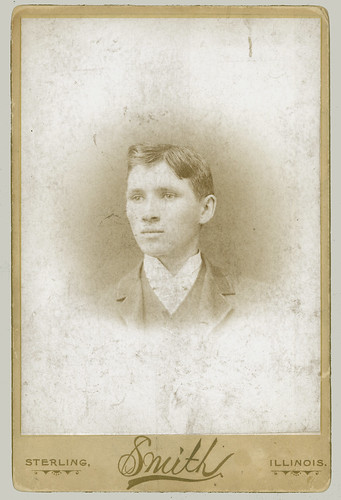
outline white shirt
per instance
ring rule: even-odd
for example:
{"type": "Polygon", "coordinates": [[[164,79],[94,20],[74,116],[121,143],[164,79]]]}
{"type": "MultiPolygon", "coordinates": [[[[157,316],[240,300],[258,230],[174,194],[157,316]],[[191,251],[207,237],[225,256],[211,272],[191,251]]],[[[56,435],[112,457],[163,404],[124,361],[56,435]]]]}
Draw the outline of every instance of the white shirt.
{"type": "Polygon", "coordinates": [[[144,270],[149,283],[155,294],[171,315],[174,313],[185,299],[192,287],[199,273],[202,261],[201,255],[199,251],[197,254],[189,258],[176,275],[171,274],[167,269],[157,258],[146,255],[144,257],[144,270]]]}

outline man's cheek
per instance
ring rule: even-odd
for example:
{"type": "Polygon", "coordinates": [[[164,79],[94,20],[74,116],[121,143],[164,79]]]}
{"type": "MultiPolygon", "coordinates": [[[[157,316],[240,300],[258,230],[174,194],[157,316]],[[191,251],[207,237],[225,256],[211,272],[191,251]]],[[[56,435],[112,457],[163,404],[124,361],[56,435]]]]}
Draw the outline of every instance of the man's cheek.
{"type": "Polygon", "coordinates": [[[127,217],[129,221],[132,226],[135,224],[138,219],[136,212],[131,210],[127,210],[127,217]]]}

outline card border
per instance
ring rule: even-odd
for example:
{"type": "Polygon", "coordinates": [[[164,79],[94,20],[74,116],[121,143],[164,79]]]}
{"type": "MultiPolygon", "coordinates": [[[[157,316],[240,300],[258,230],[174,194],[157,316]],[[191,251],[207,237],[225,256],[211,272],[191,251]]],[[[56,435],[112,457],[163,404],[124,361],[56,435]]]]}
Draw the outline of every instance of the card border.
{"type": "MultiPolygon", "coordinates": [[[[217,488],[207,489],[206,483],[199,489],[187,489],[183,487],[174,489],[164,489],[162,484],[157,483],[157,488],[147,489],[143,487],[137,491],[311,491],[323,491],[328,487],[330,479],[330,427],[331,423],[330,410],[330,254],[330,77],[329,54],[329,25],[328,12],[322,7],[306,6],[117,6],[16,6],[12,16],[11,66],[12,121],[12,139],[11,143],[12,161],[11,183],[12,201],[12,409],[13,480],[15,488],[25,491],[125,491],[124,482],[126,478],[117,476],[118,489],[113,489],[110,482],[109,489],[79,489],[76,483],[58,488],[58,482],[52,476],[47,486],[32,480],[29,470],[22,465],[22,460],[29,445],[45,452],[46,447],[55,446],[57,441],[64,443],[97,440],[102,443],[106,440],[121,441],[119,451],[131,448],[132,436],[25,436],[20,433],[21,423],[21,370],[20,363],[21,353],[20,330],[21,320],[20,297],[21,276],[20,261],[21,239],[20,235],[21,221],[21,173],[20,169],[21,155],[21,133],[20,129],[21,117],[21,68],[20,64],[21,42],[21,18],[54,18],[153,17],[207,18],[211,17],[294,18],[320,18],[321,22],[321,137],[320,141],[321,185],[320,213],[321,217],[321,410],[321,433],[313,436],[275,434],[278,441],[283,437],[293,446],[292,439],[312,440],[312,444],[304,443],[305,447],[317,450],[323,448],[328,476],[321,485],[318,481],[309,481],[309,475],[299,483],[298,489],[291,489],[297,485],[289,473],[283,475],[287,482],[279,481],[274,475],[269,477],[269,482],[274,485],[269,489],[263,487],[255,489],[250,488],[230,489],[217,484],[217,488]],[[128,446],[124,445],[123,441],[129,442],[128,446]]],[[[229,443],[238,440],[247,448],[247,440],[253,447],[258,438],[268,440],[269,435],[225,435],[216,437],[222,440],[227,437],[229,443]]],[[[160,443],[168,439],[181,442],[193,440],[193,436],[151,436],[162,450],[165,445],[160,443]]],[[[216,436],[207,435],[202,437],[209,441],[216,436]]],[[[43,474],[45,482],[49,475],[43,474]]]]}

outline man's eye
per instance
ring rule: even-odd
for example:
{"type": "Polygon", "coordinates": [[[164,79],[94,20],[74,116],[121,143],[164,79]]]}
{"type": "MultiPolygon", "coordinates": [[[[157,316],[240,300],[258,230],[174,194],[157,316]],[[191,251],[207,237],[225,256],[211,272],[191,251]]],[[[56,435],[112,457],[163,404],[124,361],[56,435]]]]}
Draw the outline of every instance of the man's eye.
{"type": "Polygon", "coordinates": [[[142,197],[144,196],[137,194],[133,195],[129,198],[133,201],[139,202],[140,201],[144,198],[142,197]]]}
{"type": "Polygon", "coordinates": [[[176,198],[176,195],[173,193],[163,193],[162,197],[167,200],[170,200],[176,198]]]}

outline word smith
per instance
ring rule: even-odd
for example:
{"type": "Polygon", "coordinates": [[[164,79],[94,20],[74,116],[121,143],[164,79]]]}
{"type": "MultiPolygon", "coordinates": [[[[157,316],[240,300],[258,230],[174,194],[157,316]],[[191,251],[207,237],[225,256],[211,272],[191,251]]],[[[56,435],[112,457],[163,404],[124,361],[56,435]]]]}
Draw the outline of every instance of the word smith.
{"type": "Polygon", "coordinates": [[[127,490],[143,482],[152,481],[169,480],[187,482],[193,482],[206,481],[223,475],[220,470],[223,466],[235,453],[230,453],[222,459],[214,460],[214,456],[213,451],[218,441],[216,437],[208,447],[203,448],[201,438],[193,448],[186,452],[184,447],[180,446],[179,453],[175,456],[164,456],[157,454],[150,450],[153,444],[152,439],[146,436],[139,436],[134,439],[134,446],[130,452],[121,456],[118,463],[118,470],[124,476],[131,478],[128,482],[127,490]]]}

